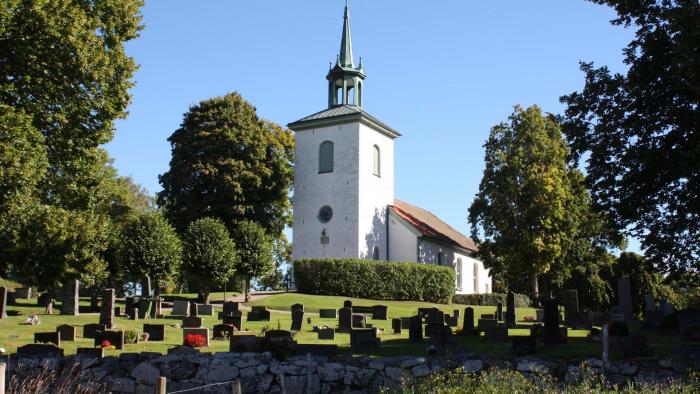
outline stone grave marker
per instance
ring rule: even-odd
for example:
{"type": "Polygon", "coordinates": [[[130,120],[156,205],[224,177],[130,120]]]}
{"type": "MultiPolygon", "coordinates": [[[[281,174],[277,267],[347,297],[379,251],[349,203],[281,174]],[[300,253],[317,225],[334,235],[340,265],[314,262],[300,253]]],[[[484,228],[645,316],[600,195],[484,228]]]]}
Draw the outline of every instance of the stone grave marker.
{"type": "Polygon", "coordinates": [[[536,309],[536,320],[539,322],[544,322],[544,310],[542,309],[536,309]]]}
{"type": "Polygon", "coordinates": [[[201,318],[197,316],[188,316],[183,318],[181,326],[183,328],[200,328],[202,325],[202,318],[201,318]]]}
{"type": "Polygon", "coordinates": [[[159,296],[153,300],[153,307],[151,313],[151,317],[154,318],[161,318],[163,315],[163,301],[162,297],[159,296]]]}
{"type": "Polygon", "coordinates": [[[555,345],[564,343],[559,325],[559,321],[560,315],[557,302],[553,300],[545,301],[544,309],[545,313],[544,320],[544,345],[555,345]]]}
{"type": "Polygon", "coordinates": [[[138,306],[138,311],[134,311],[134,315],[137,315],[139,319],[145,319],[151,316],[152,311],[154,302],[153,300],[144,298],[143,297],[139,299],[138,306]]]}
{"type": "Polygon", "coordinates": [[[426,318],[432,309],[434,309],[433,307],[427,308],[429,307],[421,307],[419,308],[418,309],[418,315],[420,315],[422,319],[426,318]]]}
{"type": "MultiPolygon", "coordinates": [[[[53,301],[53,298],[49,292],[45,292],[45,293],[40,294],[38,298],[37,299],[37,306],[42,307],[46,307],[50,304],[49,303],[53,301]]],[[[18,295],[18,293],[17,293],[19,289],[15,289],[15,298],[18,299],[22,299],[16,295],[18,295]]]]}
{"type": "Polygon", "coordinates": [[[57,346],[52,344],[28,344],[17,348],[16,354],[18,358],[38,358],[42,359],[47,358],[62,358],[64,355],[64,350],[57,346]]]}
{"type": "Polygon", "coordinates": [[[189,301],[189,316],[198,316],[197,303],[194,301],[189,301]]]}
{"type": "Polygon", "coordinates": [[[700,311],[694,310],[685,310],[678,313],[678,320],[681,340],[686,341],[700,342],[700,311]]]}
{"type": "Polygon", "coordinates": [[[530,326],[530,336],[538,338],[542,338],[544,335],[544,328],[542,324],[541,323],[537,323],[530,326]]]}
{"type": "Polygon", "coordinates": [[[490,327],[485,329],[485,334],[484,341],[490,343],[494,343],[507,342],[509,341],[508,332],[508,327],[501,327],[495,326],[497,327],[490,327]]]}
{"type": "Polygon", "coordinates": [[[532,335],[528,336],[512,336],[512,347],[511,349],[514,354],[519,357],[522,357],[536,352],[536,347],[537,337],[532,335]]]}
{"type": "Polygon", "coordinates": [[[411,317],[401,317],[401,327],[403,330],[407,330],[410,329],[411,321],[411,317]]]}
{"type": "Polygon", "coordinates": [[[382,305],[376,305],[372,306],[372,319],[375,320],[387,320],[388,316],[388,306],[382,305]]]}
{"type": "Polygon", "coordinates": [[[114,314],[115,308],[115,289],[104,289],[102,295],[102,303],[100,312],[99,323],[104,325],[108,329],[112,329],[115,325],[115,318],[114,314]]]}
{"type": "Polygon", "coordinates": [[[444,313],[440,310],[437,308],[431,308],[427,315],[425,319],[425,323],[428,324],[434,323],[443,324],[445,320],[444,317],[444,313]]]}
{"type": "Polygon", "coordinates": [[[464,311],[464,320],[462,330],[462,336],[470,336],[474,335],[474,311],[472,307],[467,307],[464,311]]]}
{"type": "Polygon", "coordinates": [[[506,327],[513,327],[516,325],[515,302],[515,295],[513,291],[509,291],[507,295],[507,304],[506,302],[507,309],[505,315],[505,319],[506,327]]]}
{"type": "Polygon", "coordinates": [[[222,324],[218,324],[213,326],[213,339],[222,339],[229,338],[234,335],[235,329],[233,325],[222,324]]]}
{"type": "Polygon", "coordinates": [[[10,292],[8,291],[6,299],[6,306],[16,305],[15,304],[16,298],[15,299],[15,294],[14,292],[10,292]]]}
{"type": "Polygon", "coordinates": [[[333,319],[337,318],[337,310],[335,309],[320,309],[319,312],[319,317],[322,318],[333,318],[333,319]]]}
{"type": "Polygon", "coordinates": [[[352,308],[352,301],[348,300],[345,300],[343,304],[343,307],[346,308],[352,308]]]}
{"type": "Polygon", "coordinates": [[[377,328],[360,328],[358,329],[352,329],[350,333],[351,348],[353,352],[365,352],[380,351],[380,340],[377,336],[377,328]]]}
{"type": "Polygon", "coordinates": [[[239,310],[239,302],[227,301],[223,303],[223,315],[226,316],[232,316],[238,314],[239,310]]]}
{"type": "Polygon", "coordinates": [[[338,328],[340,332],[349,332],[352,327],[353,317],[351,308],[344,307],[339,310],[339,323],[338,328]]]}
{"type": "Polygon", "coordinates": [[[205,343],[204,347],[209,347],[210,343],[209,342],[210,333],[209,335],[209,328],[197,328],[183,327],[182,331],[183,335],[183,345],[187,345],[186,341],[187,335],[201,335],[205,339],[205,343]]]}
{"type": "Polygon", "coordinates": [[[82,337],[84,338],[93,339],[95,338],[97,332],[104,331],[108,330],[107,329],[106,325],[102,324],[92,323],[91,324],[87,324],[83,326],[83,333],[82,337]]]}
{"type": "Polygon", "coordinates": [[[352,328],[365,328],[367,323],[366,322],[366,315],[362,314],[352,314],[352,328]]]}
{"type": "Polygon", "coordinates": [[[655,311],[656,309],[655,301],[653,296],[649,293],[647,293],[645,297],[645,311],[655,311]]]}
{"type": "Polygon", "coordinates": [[[135,307],[131,309],[133,314],[129,315],[130,320],[139,320],[139,314],[140,316],[139,309],[140,308],[135,307]]]}
{"type": "Polygon", "coordinates": [[[61,341],[59,332],[38,332],[34,334],[34,343],[52,343],[60,347],[61,345],[61,341]]]}
{"type": "Polygon", "coordinates": [[[493,328],[498,327],[498,321],[495,319],[478,319],[478,328],[481,330],[485,330],[489,328],[493,328]]]}
{"type": "Polygon", "coordinates": [[[495,316],[496,320],[501,321],[505,320],[504,319],[503,312],[503,304],[500,302],[497,303],[497,304],[495,316]]]}
{"type": "Polygon", "coordinates": [[[430,338],[433,346],[440,351],[443,351],[448,348],[449,345],[453,345],[455,342],[452,333],[451,329],[447,326],[443,325],[442,326],[435,324],[431,330],[431,334],[430,338]]]}
{"type": "Polygon", "coordinates": [[[222,322],[223,324],[232,325],[234,326],[236,330],[241,330],[242,322],[242,316],[240,315],[234,315],[232,316],[223,316],[222,322]]]}
{"type": "Polygon", "coordinates": [[[332,328],[325,327],[321,328],[317,331],[318,338],[316,339],[321,340],[334,340],[335,338],[334,336],[335,332],[332,328]]]}
{"type": "Polygon", "coordinates": [[[496,320],[496,316],[493,314],[481,314],[480,317],[480,319],[485,319],[496,320]]]}
{"type": "Polygon", "coordinates": [[[143,324],[143,332],[149,335],[148,341],[165,341],[165,326],[162,324],[143,324]]]}
{"type": "Polygon", "coordinates": [[[67,325],[59,325],[56,329],[56,330],[59,334],[60,340],[65,341],[75,341],[75,339],[77,335],[77,330],[75,326],[67,325]]]}
{"type": "Polygon", "coordinates": [[[214,314],[214,306],[211,304],[196,304],[197,312],[197,316],[213,316],[214,314]]]}
{"type": "Polygon", "coordinates": [[[450,327],[457,327],[459,323],[459,318],[454,316],[449,315],[445,314],[447,315],[444,315],[445,324],[450,327]]]}
{"type": "Polygon", "coordinates": [[[631,286],[629,278],[619,278],[618,281],[618,304],[615,309],[615,312],[620,313],[624,315],[624,321],[629,324],[633,319],[633,308],[632,301],[631,286]]]}
{"type": "Polygon", "coordinates": [[[402,332],[402,322],[400,318],[396,318],[392,319],[392,327],[394,334],[401,334],[402,332]]]}
{"type": "Polygon", "coordinates": [[[76,351],[76,355],[78,359],[81,363],[88,359],[102,359],[104,356],[104,349],[100,347],[99,348],[95,347],[78,347],[76,351]]]}
{"type": "Polygon", "coordinates": [[[64,297],[60,313],[62,315],[70,315],[75,316],[79,315],[79,282],[76,278],[72,280],[69,280],[67,286],[64,290],[64,297]]]}
{"type": "Polygon", "coordinates": [[[0,319],[8,317],[7,316],[7,307],[8,291],[6,287],[0,287],[0,319]]]}
{"type": "Polygon", "coordinates": [[[458,309],[454,309],[452,315],[454,317],[458,319],[460,318],[460,310],[458,309]]]}
{"type": "Polygon", "coordinates": [[[292,354],[296,343],[292,338],[292,334],[290,331],[282,330],[270,330],[265,333],[264,344],[265,350],[269,351],[277,358],[282,358],[292,354]]]}
{"type": "Polygon", "coordinates": [[[412,342],[421,342],[423,339],[423,333],[422,318],[419,314],[415,316],[411,317],[409,331],[409,340],[412,342]]]}
{"type": "MultiPolygon", "coordinates": [[[[32,297],[32,290],[31,286],[26,288],[17,288],[14,290],[16,299],[31,299],[32,297]]],[[[42,306],[46,306],[44,305],[39,305],[42,306]]]]}
{"type": "Polygon", "coordinates": [[[189,308],[190,306],[189,301],[178,300],[174,300],[173,302],[173,306],[171,314],[173,315],[180,316],[188,316],[189,314],[189,308]]]}
{"type": "Polygon", "coordinates": [[[120,307],[115,307],[113,310],[114,317],[122,317],[122,308],[120,307]]]}
{"type": "Polygon", "coordinates": [[[301,308],[292,309],[292,314],[291,312],[292,318],[291,331],[301,331],[303,322],[304,312],[303,306],[301,306],[301,308]]]}
{"type": "Polygon", "coordinates": [[[440,335],[443,329],[444,325],[445,324],[437,323],[429,323],[425,325],[424,332],[424,336],[430,338],[436,335],[440,335]]]}
{"type": "Polygon", "coordinates": [[[290,311],[299,311],[304,312],[304,305],[302,304],[297,303],[292,305],[291,306],[290,311]]]}
{"type": "Polygon", "coordinates": [[[229,352],[255,352],[259,350],[260,345],[260,341],[258,337],[254,335],[235,335],[230,338],[230,345],[229,352]]]}
{"type": "Polygon", "coordinates": [[[576,318],[579,312],[577,290],[573,289],[571,290],[567,290],[565,294],[564,315],[564,321],[568,326],[573,327],[576,325],[576,318]]]}
{"type": "Polygon", "coordinates": [[[251,310],[247,315],[247,321],[270,321],[270,311],[264,306],[253,306],[251,310]]]}
{"type": "Polygon", "coordinates": [[[118,350],[123,349],[124,345],[124,331],[99,331],[95,333],[94,344],[95,347],[100,346],[106,340],[118,350]]]}
{"type": "Polygon", "coordinates": [[[142,280],[142,297],[145,298],[150,298],[152,293],[151,279],[149,275],[145,275],[142,280]]]}
{"type": "Polygon", "coordinates": [[[662,312],[664,316],[670,315],[674,313],[675,313],[675,309],[674,305],[668,302],[665,302],[663,307],[662,312]]]}
{"type": "Polygon", "coordinates": [[[138,304],[137,298],[132,296],[127,296],[129,297],[125,297],[125,314],[130,317],[134,315],[135,315],[135,313],[134,309],[137,308],[138,304]]]}

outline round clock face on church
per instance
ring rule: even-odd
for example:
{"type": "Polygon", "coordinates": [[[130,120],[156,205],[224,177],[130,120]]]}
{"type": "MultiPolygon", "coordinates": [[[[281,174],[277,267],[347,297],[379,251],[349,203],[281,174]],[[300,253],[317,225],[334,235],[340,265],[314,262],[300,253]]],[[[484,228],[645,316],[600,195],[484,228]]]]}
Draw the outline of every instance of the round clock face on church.
{"type": "Polygon", "coordinates": [[[333,211],[331,207],[327,205],[321,207],[318,214],[318,218],[322,223],[326,223],[330,221],[331,220],[333,215],[333,211]]]}

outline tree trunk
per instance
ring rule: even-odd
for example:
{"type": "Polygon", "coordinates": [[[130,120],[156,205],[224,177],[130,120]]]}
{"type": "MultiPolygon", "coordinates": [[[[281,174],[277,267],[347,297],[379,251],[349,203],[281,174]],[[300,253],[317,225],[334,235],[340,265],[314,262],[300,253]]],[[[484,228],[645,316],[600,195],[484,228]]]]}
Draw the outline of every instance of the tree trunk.
{"type": "Polygon", "coordinates": [[[244,302],[249,302],[250,300],[250,296],[249,292],[250,288],[250,279],[246,279],[245,281],[244,292],[244,302]]]}
{"type": "Polygon", "coordinates": [[[538,282],[537,275],[533,273],[532,278],[532,300],[535,306],[539,306],[539,295],[538,282]]]}

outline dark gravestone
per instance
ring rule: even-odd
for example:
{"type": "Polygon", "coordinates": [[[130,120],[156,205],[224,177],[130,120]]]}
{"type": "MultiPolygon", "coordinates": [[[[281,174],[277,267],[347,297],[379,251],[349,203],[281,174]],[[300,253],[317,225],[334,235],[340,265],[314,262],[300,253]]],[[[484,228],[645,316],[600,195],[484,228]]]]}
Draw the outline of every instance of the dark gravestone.
{"type": "Polygon", "coordinates": [[[353,313],[360,314],[366,314],[371,315],[373,312],[373,310],[371,306],[352,306],[353,313]]]}
{"type": "Polygon", "coordinates": [[[681,340],[697,342],[700,341],[700,311],[694,310],[684,310],[678,312],[678,320],[681,340]]]}
{"type": "Polygon", "coordinates": [[[165,341],[165,326],[162,324],[143,324],[143,332],[149,334],[148,341],[165,341]]]}
{"type": "Polygon", "coordinates": [[[295,304],[291,305],[291,309],[290,307],[291,312],[298,311],[304,312],[304,305],[302,304],[296,303],[298,304],[295,304]]]}
{"type": "Polygon", "coordinates": [[[505,315],[505,322],[507,327],[514,327],[516,323],[515,304],[515,294],[510,290],[507,295],[507,305],[506,303],[507,309],[505,315]]]}
{"type": "Polygon", "coordinates": [[[8,292],[7,295],[6,302],[6,306],[8,306],[15,305],[16,301],[15,294],[14,292],[8,292]]]}
{"type": "Polygon", "coordinates": [[[409,337],[410,342],[421,342],[423,339],[423,335],[422,318],[419,314],[410,318],[409,337]]]}
{"type": "Polygon", "coordinates": [[[130,317],[130,320],[138,320],[139,318],[139,308],[135,307],[136,308],[132,308],[132,314],[128,317],[130,317]]]}
{"type": "Polygon", "coordinates": [[[403,330],[407,330],[410,328],[411,322],[411,317],[401,317],[401,327],[403,330]]]}
{"type": "Polygon", "coordinates": [[[394,334],[401,334],[402,330],[402,322],[400,318],[396,318],[392,319],[392,327],[394,334]]]}
{"type": "Polygon", "coordinates": [[[319,313],[320,318],[330,318],[334,319],[337,318],[337,310],[335,309],[321,309],[320,308],[319,313]]]}
{"type": "Polygon", "coordinates": [[[609,329],[609,335],[612,337],[618,337],[629,336],[630,331],[628,325],[623,321],[611,321],[609,329]]]}
{"type": "Polygon", "coordinates": [[[137,314],[139,319],[144,319],[148,318],[151,314],[151,312],[153,305],[153,301],[142,297],[139,301],[138,306],[138,313],[134,313],[137,314]]]}
{"type": "MultiPolygon", "coordinates": [[[[430,337],[432,345],[438,350],[443,351],[448,348],[449,345],[453,345],[455,342],[450,328],[444,325],[440,326],[435,324],[431,331],[431,335],[430,337]]],[[[427,331],[427,325],[426,328],[427,331]]]]}
{"type": "Polygon", "coordinates": [[[485,319],[496,320],[496,316],[493,314],[481,314],[480,317],[480,319],[485,319]]]}
{"type": "Polygon", "coordinates": [[[560,315],[557,302],[553,300],[545,301],[544,310],[545,315],[544,318],[544,345],[555,345],[564,343],[559,325],[559,321],[560,315]]]}
{"type": "Polygon", "coordinates": [[[54,345],[50,344],[28,344],[17,348],[16,354],[18,358],[62,358],[64,355],[64,350],[54,345]]]}
{"type": "Polygon", "coordinates": [[[130,297],[125,297],[125,314],[130,317],[134,315],[134,309],[137,308],[137,299],[136,297],[128,296],[130,297]]]}
{"type": "Polygon", "coordinates": [[[435,323],[429,323],[427,324],[426,324],[424,329],[425,335],[423,336],[430,338],[431,338],[436,335],[440,335],[443,329],[444,325],[445,324],[435,323]]]}
{"type": "Polygon", "coordinates": [[[182,316],[187,316],[189,315],[189,311],[190,305],[189,301],[178,300],[174,300],[176,301],[173,301],[173,305],[171,315],[182,316]]]}
{"type": "Polygon", "coordinates": [[[296,342],[292,338],[292,334],[290,331],[280,330],[270,330],[265,333],[264,346],[266,351],[270,351],[274,357],[279,359],[290,355],[293,353],[296,342]]]}
{"type": "Polygon", "coordinates": [[[319,340],[334,340],[335,338],[334,336],[335,332],[332,328],[323,327],[325,328],[322,328],[317,331],[318,339],[319,340]]]}
{"type": "Polygon", "coordinates": [[[152,293],[151,279],[149,275],[145,275],[142,280],[142,294],[143,298],[150,298],[152,293]]]}
{"type": "Polygon", "coordinates": [[[454,317],[458,319],[460,318],[460,310],[456,309],[454,309],[452,315],[454,317]]]}
{"type": "Polygon", "coordinates": [[[630,280],[627,278],[618,279],[618,304],[616,310],[617,313],[622,313],[624,316],[624,321],[629,324],[633,319],[633,312],[632,297],[630,280]]]}
{"type": "Polygon", "coordinates": [[[474,335],[474,310],[470,307],[465,308],[464,319],[462,330],[462,335],[466,336],[470,336],[474,335]]]}
{"type": "Polygon", "coordinates": [[[343,307],[346,308],[352,308],[352,302],[349,300],[345,300],[343,304],[343,307]]]}
{"type": "Polygon", "coordinates": [[[444,324],[444,313],[437,308],[432,308],[428,313],[425,319],[426,324],[434,324],[432,323],[444,324]]]}
{"type": "Polygon", "coordinates": [[[578,301],[577,290],[567,290],[565,296],[565,302],[564,306],[565,308],[564,312],[565,318],[564,317],[565,322],[568,326],[572,327],[576,326],[576,318],[579,312],[578,301]]]}
{"type": "Polygon", "coordinates": [[[380,340],[377,336],[377,328],[363,328],[359,329],[352,329],[350,333],[351,348],[353,352],[371,352],[380,350],[380,340]]]}
{"type": "Polygon", "coordinates": [[[8,292],[6,287],[0,287],[0,319],[8,317],[7,316],[8,292]]]}
{"type": "Polygon", "coordinates": [[[508,327],[491,327],[485,329],[485,336],[484,338],[485,342],[492,343],[507,342],[509,341],[508,332],[508,327]]]}
{"type": "Polygon", "coordinates": [[[365,328],[367,323],[366,322],[366,315],[362,314],[352,314],[352,328],[365,328]]]}
{"type": "Polygon", "coordinates": [[[530,336],[538,338],[542,338],[544,335],[544,328],[542,324],[538,323],[531,325],[530,328],[530,336]]]}
{"type": "Polygon", "coordinates": [[[537,337],[532,335],[528,336],[512,336],[512,347],[511,349],[514,354],[519,357],[522,357],[536,352],[536,345],[537,337]]]}
{"type": "Polygon", "coordinates": [[[239,310],[239,302],[227,301],[223,303],[223,315],[226,316],[231,316],[236,315],[239,310]]]}
{"type": "MultiPolygon", "coordinates": [[[[38,297],[37,302],[37,306],[42,307],[46,307],[50,304],[49,303],[53,301],[53,298],[50,293],[46,292],[47,293],[43,293],[38,297]]],[[[16,299],[20,299],[20,297],[17,297],[17,290],[15,290],[16,299]]]]}
{"type": "Polygon", "coordinates": [[[122,317],[122,308],[120,307],[115,307],[113,311],[114,315],[114,317],[122,317]]]}
{"type": "Polygon", "coordinates": [[[195,316],[188,316],[183,318],[181,326],[183,328],[200,328],[202,325],[202,318],[195,316]]]}
{"type": "Polygon", "coordinates": [[[242,323],[242,316],[240,315],[235,315],[233,316],[224,316],[222,320],[223,325],[224,324],[233,325],[236,329],[240,331],[241,329],[242,323]]]}
{"type": "Polygon", "coordinates": [[[160,296],[153,300],[153,307],[151,311],[151,317],[154,318],[159,318],[163,316],[163,300],[160,296]]]}
{"type": "Polygon", "coordinates": [[[196,304],[197,312],[197,316],[213,316],[214,314],[214,306],[211,304],[196,304]]]}
{"type": "Polygon", "coordinates": [[[504,317],[503,316],[503,305],[500,301],[499,303],[498,301],[495,316],[496,320],[501,321],[503,321],[504,317]]]}
{"type": "Polygon", "coordinates": [[[261,339],[254,335],[235,335],[230,338],[230,345],[229,352],[255,352],[260,350],[261,344],[261,339]]]}
{"type": "Polygon", "coordinates": [[[479,319],[478,322],[478,328],[481,330],[485,330],[485,329],[498,327],[498,321],[495,319],[479,319]]]}
{"type": "Polygon", "coordinates": [[[95,333],[94,343],[94,347],[101,346],[104,341],[107,341],[118,350],[123,349],[124,345],[124,331],[99,331],[95,333]]]}
{"type": "Polygon", "coordinates": [[[233,325],[222,324],[218,324],[213,326],[213,338],[218,339],[224,339],[229,338],[234,335],[235,329],[233,325]]]}
{"type": "Polygon", "coordinates": [[[99,324],[93,323],[91,324],[87,324],[83,326],[83,333],[82,337],[84,338],[93,339],[95,338],[97,332],[103,331],[107,331],[107,327],[103,324],[99,324]]]}
{"type": "Polygon", "coordinates": [[[459,318],[456,316],[444,315],[445,324],[450,327],[457,327],[459,322],[459,318]]]}
{"type": "Polygon", "coordinates": [[[34,343],[52,343],[60,347],[61,343],[60,334],[57,332],[45,332],[41,333],[34,333],[34,343]]]}
{"type": "Polygon", "coordinates": [[[383,305],[374,305],[372,308],[372,319],[375,320],[387,320],[388,316],[388,307],[383,305]]]}
{"type": "Polygon", "coordinates": [[[92,359],[102,359],[104,356],[104,348],[97,348],[91,347],[87,348],[83,347],[79,347],[76,351],[77,358],[82,364],[85,360],[92,359]]]}
{"type": "Polygon", "coordinates": [[[434,308],[420,307],[422,308],[418,308],[418,315],[421,316],[422,319],[426,317],[427,317],[431,310],[435,309],[434,308]]]}
{"type": "MultiPolygon", "coordinates": [[[[15,295],[16,299],[31,299],[32,297],[32,289],[33,288],[30,287],[26,288],[16,288],[14,292],[15,292],[15,295]]],[[[46,306],[44,305],[39,305],[42,306],[46,306]]]]}
{"type": "Polygon", "coordinates": [[[77,331],[76,327],[69,325],[59,325],[56,330],[59,334],[60,338],[60,340],[65,341],[75,341],[75,339],[77,335],[77,331]]]}
{"type": "Polygon", "coordinates": [[[292,318],[291,331],[301,331],[303,322],[304,312],[303,306],[300,307],[302,308],[297,308],[292,310],[292,318]]]}
{"type": "Polygon", "coordinates": [[[270,311],[264,306],[253,306],[251,310],[247,315],[247,321],[270,321],[270,311]]]}
{"type": "Polygon", "coordinates": [[[76,278],[68,281],[64,290],[64,297],[63,302],[61,306],[61,315],[70,315],[75,316],[79,315],[79,282],[76,278]]]}
{"type": "Polygon", "coordinates": [[[344,307],[339,310],[339,321],[338,328],[340,332],[349,332],[352,327],[352,309],[350,308],[344,307]]]}
{"type": "Polygon", "coordinates": [[[194,301],[189,301],[189,316],[198,316],[198,314],[197,303],[194,301]]]}
{"type": "Polygon", "coordinates": [[[102,303],[100,313],[99,322],[109,329],[113,328],[115,325],[114,311],[115,309],[115,289],[104,289],[102,296],[102,303]]]}

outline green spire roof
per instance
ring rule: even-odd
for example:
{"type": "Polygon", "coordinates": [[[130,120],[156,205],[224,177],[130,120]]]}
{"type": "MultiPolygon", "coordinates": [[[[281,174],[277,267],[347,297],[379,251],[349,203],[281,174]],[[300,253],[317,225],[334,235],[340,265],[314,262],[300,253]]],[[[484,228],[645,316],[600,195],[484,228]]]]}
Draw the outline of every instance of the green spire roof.
{"type": "Polygon", "coordinates": [[[351,34],[350,30],[349,11],[347,0],[346,1],[344,16],[344,21],[342,37],[339,57],[338,62],[340,66],[354,68],[354,62],[352,48],[351,34]]]}

